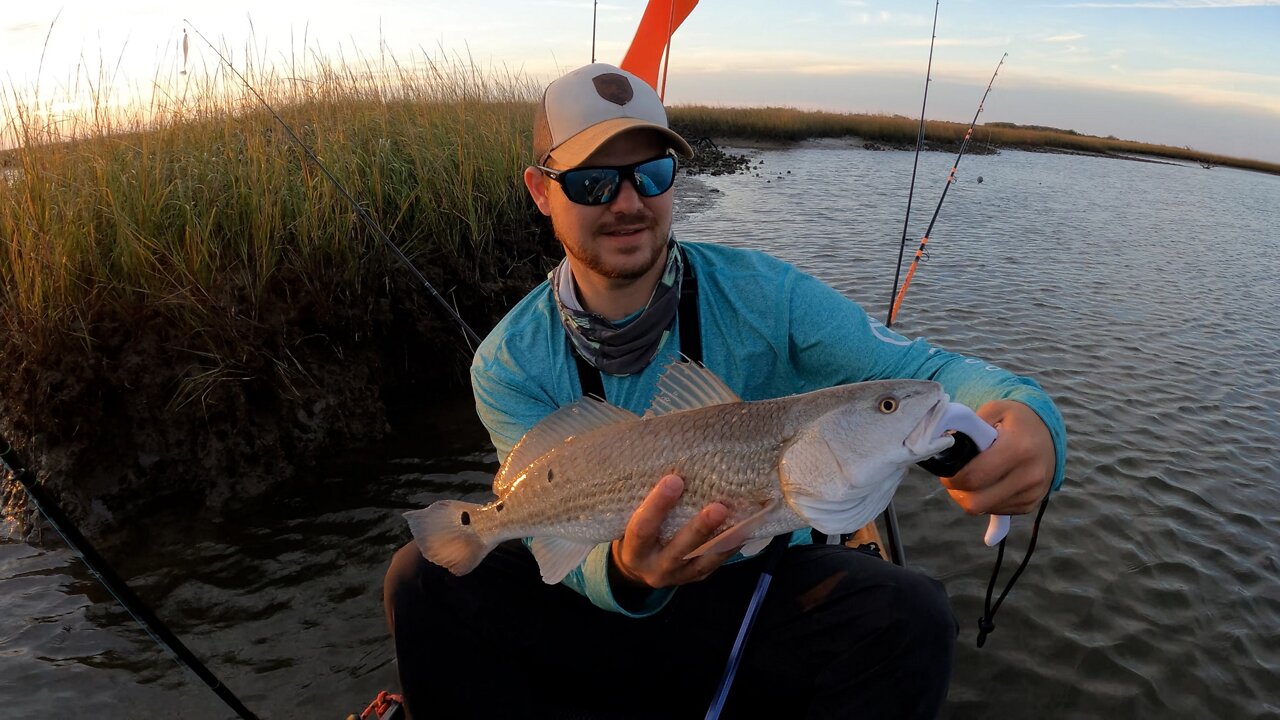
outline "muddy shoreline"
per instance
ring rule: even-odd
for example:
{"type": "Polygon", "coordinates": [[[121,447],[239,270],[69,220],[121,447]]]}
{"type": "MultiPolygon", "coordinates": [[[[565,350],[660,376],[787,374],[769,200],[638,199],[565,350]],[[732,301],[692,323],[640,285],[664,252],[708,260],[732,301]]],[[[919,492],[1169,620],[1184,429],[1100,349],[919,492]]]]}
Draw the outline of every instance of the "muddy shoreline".
{"type": "MultiPolygon", "coordinates": [[[[315,292],[316,284],[282,278],[251,318],[236,314],[242,304],[232,291],[210,315],[222,318],[199,341],[175,331],[164,307],[106,308],[68,333],[35,346],[14,332],[0,339],[0,435],[11,442],[61,508],[91,540],[110,547],[145,541],[147,518],[162,512],[221,519],[334,457],[386,440],[397,421],[465,388],[471,351],[462,333],[402,269],[355,288],[315,292]],[[211,345],[224,351],[215,363],[203,349],[211,345]]],[[[545,274],[546,245],[539,253],[481,287],[453,288],[438,276],[432,280],[481,336],[545,274]]],[[[36,540],[57,540],[15,482],[5,481],[0,488],[0,533],[36,540]]]]}

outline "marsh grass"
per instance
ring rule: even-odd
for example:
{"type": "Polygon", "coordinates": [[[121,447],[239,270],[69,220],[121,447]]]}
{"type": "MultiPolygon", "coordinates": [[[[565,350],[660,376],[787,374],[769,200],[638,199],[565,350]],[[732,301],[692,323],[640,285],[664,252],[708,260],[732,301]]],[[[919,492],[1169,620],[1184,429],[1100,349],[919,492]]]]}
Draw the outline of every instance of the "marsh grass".
{"type": "MultiPolygon", "coordinates": [[[[110,82],[86,83],[102,95],[76,115],[60,117],[7,91],[3,131],[21,144],[0,154],[0,303],[8,330],[34,342],[47,335],[78,331],[99,308],[166,307],[176,322],[198,332],[212,322],[257,317],[261,300],[283,282],[320,296],[350,292],[399,272],[348,203],[237,78],[217,67],[195,75],[154,80],[166,89],[147,106],[120,113],[109,101],[110,82]]],[[[527,161],[529,119],[538,88],[520,76],[481,72],[465,59],[404,65],[388,59],[331,60],[316,56],[307,73],[293,66],[279,72],[250,57],[241,72],[428,277],[447,284],[483,287],[496,269],[529,252],[510,240],[531,233],[530,208],[518,178],[527,161]]],[[[914,145],[918,123],[902,116],[854,115],[779,108],[723,108],[682,106],[671,108],[671,121],[689,136],[783,141],[848,136],[901,145],[914,145]]],[[[974,142],[991,145],[1153,155],[1279,172],[1278,165],[1209,155],[1189,150],[1039,128],[989,124],[977,127],[974,142]]],[[[959,143],[966,125],[930,120],[925,137],[935,143],[959,143]]]]}
{"type": "MultiPolygon", "coordinates": [[[[919,120],[900,116],[845,114],[775,107],[763,108],[726,108],[690,105],[671,108],[671,122],[693,137],[732,138],[789,142],[811,138],[856,137],[871,141],[914,146],[919,128],[919,120]]],[[[1055,149],[1089,153],[1141,155],[1193,161],[1280,174],[1279,164],[1199,152],[1193,149],[1084,135],[1071,131],[1052,128],[1019,126],[1008,123],[987,123],[976,126],[971,144],[1030,149],[1055,149]]],[[[926,121],[925,141],[954,146],[962,141],[968,124],[941,121],[926,121]]]]}
{"type": "MultiPolygon", "coordinates": [[[[179,405],[205,399],[213,385],[247,381],[268,369],[286,394],[307,374],[285,346],[262,351],[262,338],[295,322],[291,308],[357,308],[390,287],[426,298],[362,222],[353,208],[237,77],[217,66],[153,79],[150,104],[119,110],[109,72],[86,84],[93,101],[69,116],[0,88],[7,109],[0,130],[19,145],[0,154],[0,332],[0,358],[9,366],[43,362],[40,356],[76,342],[85,357],[131,324],[164,328],[164,342],[186,359],[174,396],[179,405]]],[[[515,284],[536,279],[552,253],[519,179],[528,159],[530,119],[539,88],[519,75],[480,70],[466,58],[403,65],[386,55],[350,60],[312,54],[303,67],[291,62],[278,69],[247,52],[241,72],[440,292],[460,305],[503,291],[501,279],[519,266],[523,274],[515,284]]],[[[687,106],[671,108],[672,124],[691,137],[742,138],[787,142],[810,138],[851,136],[898,145],[914,145],[918,123],[906,117],[812,112],[786,108],[719,108],[687,106]]],[[[1280,166],[1049,129],[989,124],[978,127],[974,142],[988,145],[1154,155],[1280,172],[1280,166]]],[[[931,120],[925,134],[931,143],[959,143],[966,126],[931,120]]],[[[471,316],[481,332],[522,289],[471,316]]]]}
{"type": "MultiPolygon", "coordinates": [[[[359,293],[362,286],[404,273],[359,221],[356,212],[236,78],[216,69],[187,80],[146,107],[116,110],[104,93],[80,113],[52,120],[51,109],[25,102],[10,90],[3,130],[21,144],[0,155],[0,239],[0,302],[8,332],[35,344],[52,335],[80,332],[103,309],[168,308],[168,318],[198,334],[214,323],[257,318],[263,299],[282,290],[330,297],[336,291],[359,293]]],[[[480,72],[464,62],[403,65],[382,61],[322,61],[305,77],[249,67],[241,71],[401,249],[436,283],[483,287],[504,256],[516,251],[507,240],[529,233],[529,207],[518,177],[526,163],[533,90],[520,77],[480,72]]]]}

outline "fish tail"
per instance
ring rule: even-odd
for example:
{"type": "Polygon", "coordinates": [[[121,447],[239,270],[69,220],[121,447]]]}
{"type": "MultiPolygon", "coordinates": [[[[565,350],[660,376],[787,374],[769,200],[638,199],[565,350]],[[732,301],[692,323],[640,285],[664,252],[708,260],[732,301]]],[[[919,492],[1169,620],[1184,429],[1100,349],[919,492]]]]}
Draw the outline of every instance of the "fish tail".
{"type": "Polygon", "coordinates": [[[403,514],[408,522],[416,544],[424,558],[447,569],[456,575],[463,575],[473,570],[497,544],[486,541],[471,524],[471,518],[483,507],[477,504],[454,500],[440,500],[424,509],[407,512],[403,514]]]}

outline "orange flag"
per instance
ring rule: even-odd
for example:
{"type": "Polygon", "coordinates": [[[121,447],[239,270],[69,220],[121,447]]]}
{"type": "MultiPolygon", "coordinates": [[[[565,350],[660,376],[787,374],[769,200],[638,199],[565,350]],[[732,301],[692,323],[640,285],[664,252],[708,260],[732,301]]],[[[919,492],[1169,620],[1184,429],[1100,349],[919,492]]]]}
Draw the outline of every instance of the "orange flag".
{"type": "Polygon", "coordinates": [[[657,90],[662,57],[670,37],[696,6],[698,0],[650,0],[643,15],[634,38],[621,64],[621,68],[635,74],[657,90]]]}

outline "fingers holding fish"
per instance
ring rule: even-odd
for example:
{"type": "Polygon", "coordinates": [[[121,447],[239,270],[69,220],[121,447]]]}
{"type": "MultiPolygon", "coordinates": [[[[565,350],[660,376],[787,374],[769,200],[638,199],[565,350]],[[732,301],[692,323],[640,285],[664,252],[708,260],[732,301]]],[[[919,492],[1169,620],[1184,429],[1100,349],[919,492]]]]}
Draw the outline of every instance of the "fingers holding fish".
{"type": "Polygon", "coordinates": [[[630,548],[636,552],[646,552],[660,544],[660,535],[661,527],[667,516],[674,508],[683,492],[684,484],[683,479],[676,475],[663,476],[631,516],[623,539],[628,541],[630,548]]]}
{"type": "Polygon", "coordinates": [[[703,545],[717,533],[729,515],[729,510],[722,503],[714,502],[705,507],[672,537],[662,551],[664,562],[673,570],[670,585],[684,584],[703,579],[723,564],[737,552],[737,547],[720,552],[691,557],[691,553],[703,545]]]}
{"type": "Polygon", "coordinates": [[[662,478],[631,517],[623,537],[612,542],[611,559],[618,574],[631,584],[657,588],[684,584],[704,578],[727,560],[733,553],[709,554],[686,560],[687,555],[708,540],[724,522],[729,510],[722,504],[714,501],[705,507],[671,537],[670,541],[663,543],[660,536],[662,525],[677,503],[683,488],[683,480],[674,474],[662,478]]]}
{"type": "Polygon", "coordinates": [[[989,449],[978,455],[953,477],[940,479],[955,501],[969,514],[1023,514],[1033,510],[1048,491],[1053,478],[1055,457],[1052,441],[1047,428],[1031,408],[1015,401],[1004,400],[985,404],[976,413],[998,429],[999,436],[989,449]]]}

